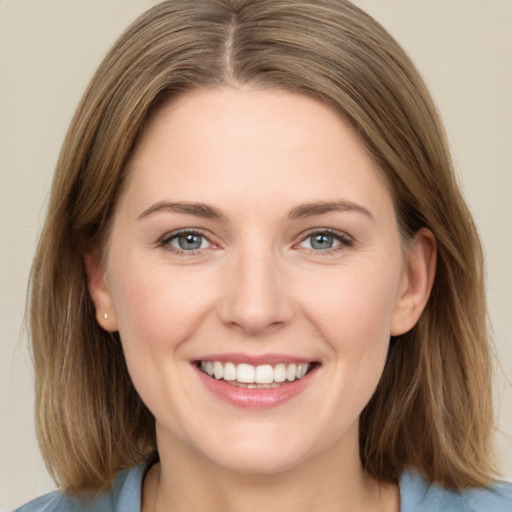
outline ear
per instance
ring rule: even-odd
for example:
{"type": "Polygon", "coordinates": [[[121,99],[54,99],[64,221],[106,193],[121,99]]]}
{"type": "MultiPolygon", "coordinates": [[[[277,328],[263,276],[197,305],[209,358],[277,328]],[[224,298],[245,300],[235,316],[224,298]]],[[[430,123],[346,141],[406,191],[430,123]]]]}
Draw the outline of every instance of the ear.
{"type": "Polygon", "coordinates": [[[436,267],[436,261],[437,247],[436,240],[432,232],[425,228],[421,228],[409,245],[399,290],[393,312],[391,326],[391,336],[398,336],[410,330],[417,322],[426,305],[433,285],[436,267]]]}
{"type": "Polygon", "coordinates": [[[114,311],[111,296],[105,277],[105,270],[100,256],[95,253],[86,253],[84,256],[84,262],[87,278],[88,290],[95,307],[96,313],[96,319],[99,325],[107,331],[114,332],[118,330],[117,322],[114,311]]]}

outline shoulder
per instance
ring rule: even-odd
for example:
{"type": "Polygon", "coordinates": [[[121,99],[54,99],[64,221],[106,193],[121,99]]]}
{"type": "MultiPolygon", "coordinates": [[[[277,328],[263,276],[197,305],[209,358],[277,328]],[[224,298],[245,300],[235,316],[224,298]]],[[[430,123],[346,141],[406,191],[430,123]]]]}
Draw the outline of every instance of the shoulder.
{"type": "Polygon", "coordinates": [[[426,512],[432,512],[441,510],[445,512],[512,512],[512,483],[499,482],[487,488],[479,488],[464,490],[449,490],[435,484],[430,485],[418,474],[414,472],[405,472],[400,479],[401,512],[413,512],[419,510],[426,512]]]}
{"type": "Polygon", "coordinates": [[[103,494],[99,496],[85,498],[85,497],[80,498],[73,495],[68,495],[60,491],[55,491],[48,494],[41,496],[18,508],[13,512],[86,512],[94,510],[98,512],[110,512],[113,510],[109,503],[109,498],[108,494],[103,494]]]}
{"type": "Polygon", "coordinates": [[[13,511],[14,512],[133,512],[140,512],[141,485],[145,467],[143,463],[129,470],[123,470],[117,476],[112,489],[104,493],[86,496],[66,494],[61,491],[55,491],[35,499],[13,511]]]}

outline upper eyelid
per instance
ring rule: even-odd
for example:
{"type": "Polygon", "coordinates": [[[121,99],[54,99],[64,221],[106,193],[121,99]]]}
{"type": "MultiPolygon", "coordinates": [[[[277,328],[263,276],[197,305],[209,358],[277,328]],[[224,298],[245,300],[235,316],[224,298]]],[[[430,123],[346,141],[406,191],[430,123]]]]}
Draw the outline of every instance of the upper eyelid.
{"type": "Polygon", "coordinates": [[[166,233],[160,237],[160,240],[169,239],[185,234],[195,234],[203,236],[208,239],[210,238],[203,229],[199,228],[181,228],[179,229],[173,230],[166,233]]]}
{"type": "Polygon", "coordinates": [[[311,236],[315,234],[327,234],[331,236],[340,238],[341,239],[354,241],[353,237],[344,231],[339,230],[331,228],[313,228],[300,234],[298,238],[302,241],[311,236]]]}

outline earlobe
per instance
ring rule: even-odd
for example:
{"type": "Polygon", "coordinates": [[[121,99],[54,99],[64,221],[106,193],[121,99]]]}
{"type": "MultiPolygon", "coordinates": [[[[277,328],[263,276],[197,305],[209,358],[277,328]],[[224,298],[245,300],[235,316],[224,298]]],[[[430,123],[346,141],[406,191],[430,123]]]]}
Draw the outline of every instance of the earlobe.
{"type": "Polygon", "coordinates": [[[408,251],[400,288],[396,301],[391,324],[391,336],[397,336],[403,334],[411,329],[417,322],[427,303],[433,285],[436,267],[436,261],[437,247],[436,240],[432,232],[426,228],[422,228],[418,232],[411,243],[408,251]]]}
{"type": "Polygon", "coordinates": [[[87,278],[87,283],[90,296],[94,304],[96,312],[96,320],[101,327],[110,332],[118,331],[117,323],[110,293],[105,277],[105,273],[103,264],[99,255],[95,253],[86,253],[84,256],[84,262],[87,278]]]}

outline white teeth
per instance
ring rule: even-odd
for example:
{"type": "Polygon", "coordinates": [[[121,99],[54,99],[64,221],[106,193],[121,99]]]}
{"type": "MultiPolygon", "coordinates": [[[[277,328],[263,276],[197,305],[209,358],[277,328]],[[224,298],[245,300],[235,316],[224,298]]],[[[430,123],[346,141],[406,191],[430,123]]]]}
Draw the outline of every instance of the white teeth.
{"type": "Polygon", "coordinates": [[[292,381],[296,379],[296,365],[294,364],[290,364],[289,366],[288,364],[286,375],[288,381],[292,381]]]}
{"type": "Polygon", "coordinates": [[[250,388],[258,387],[273,387],[279,383],[287,381],[291,382],[297,379],[304,377],[310,368],[310,364],[288,364],[281,363],[274,366],[268,364],[256,366],[244,363],[236,365],[230,362],[223,363],[218,361],[201,361],[200,368],[202,372],[218,380],[233,381],[234,384],[240,383],[245,385],[250,388]]]}
{"type": "Polygon", "coordinates": [[[280,383],[280,382],[284,382],[286,379],[286,365],[284,364],[279,364],[275,366],[274,371],[274,381],[280,383]]]}
{"type": "Polygon", "coordinates": [[[225,381],[233,381],[237,379],[237,371],[236,367],[233,363],[229,362],[224,364],[224,375],[223,377],[225,381]]]}
{"type": "Polygon", "coordinates": [[[247,364],[239,364],[237,367],[237,381],[243,383],[255,383],[255,367],[251,365],[247,364]]]}
{"type": "Polygon", "coordinates": [[[298,379],[299,379],[303,377],[306,373],[307,369],[307,365],[303,364],[299,364],[298,366],[297,364],[296,377],[298,379]]]}
{"type": "Polygon", "coordinates": [[[216,361],[213,365],[213,371],[215,378],[219,380],[219,379],[223,378],[224,371],[224,367],[223,366],[220,362],[216,361]]]}
{"type": "Polygon", "coordinates": [[[274,373],[273,369],[271,365],[262,365],[256,367],[255,378],[256,383],[264,384],[268,384],[273,382],[274,378],[274,373]]]}

